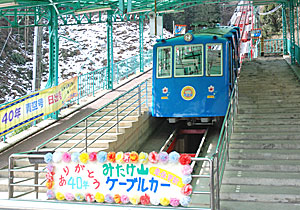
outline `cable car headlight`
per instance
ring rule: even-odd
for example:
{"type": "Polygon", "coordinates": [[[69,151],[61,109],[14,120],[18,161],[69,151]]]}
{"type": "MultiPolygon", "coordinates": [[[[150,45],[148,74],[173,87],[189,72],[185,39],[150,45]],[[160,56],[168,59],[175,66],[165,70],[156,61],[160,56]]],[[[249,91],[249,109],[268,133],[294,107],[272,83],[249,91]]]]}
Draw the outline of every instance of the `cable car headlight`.
{"type": "Polygon", "coordinates": [[[184,40],[188,42],[192,41],[193,39],[193,35],[190,33],[186,33],[184,36],[184,40]]]}

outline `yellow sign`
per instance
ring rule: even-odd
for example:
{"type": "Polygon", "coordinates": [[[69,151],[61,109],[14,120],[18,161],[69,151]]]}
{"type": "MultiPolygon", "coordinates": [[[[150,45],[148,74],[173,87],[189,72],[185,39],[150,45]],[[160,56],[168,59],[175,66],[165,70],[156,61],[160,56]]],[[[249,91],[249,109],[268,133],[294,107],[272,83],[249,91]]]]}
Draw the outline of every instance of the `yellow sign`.
{"type": "Polygon", "coordinates": [[[166,95],[165,97],[161,97],[161,99],[168,99],[168,97],[166,95]]]}
{"type": "Polygon", "coordinates": [[[73,77],[75,78],[70,79],[55,87],[44,90],[39,91],[29,95],[25,96],[2,107],[0,107],[0,120],[1,118],[0,127],[0,136],[4,135],[10,132],[19,127],[38,119],[43,116],[45,116],[58,110],[68,101],[74,97],[78,95],[77,81],[78,77],[73,77]]]}
{"type": "Polygon", "coordinates": [[[215,96],[213,95],[208,95],[207,98],[215,98],[215,96]]]}
{"type": "Polygon", "coordinates": [[[151,167],[150,170],[150,174],[164,180],[181,188],[181,187],[185,186],[184,185],[182,181],[182,178],[178,176],[173,173],[168,171],[161,168],[155,167],[151,167]],[[158,171],[160,172],[157,172],[158,171]],[[174,181],[175,180],[177,181],[174,181]]]}
{"type": "Polygon", "coordinates": [[[181,91],[181,95],[184,100],[188,100],[188,101],[193,99],[195,97],[196,93],[195,89],[191,86],[185,86],[181,91]]]}

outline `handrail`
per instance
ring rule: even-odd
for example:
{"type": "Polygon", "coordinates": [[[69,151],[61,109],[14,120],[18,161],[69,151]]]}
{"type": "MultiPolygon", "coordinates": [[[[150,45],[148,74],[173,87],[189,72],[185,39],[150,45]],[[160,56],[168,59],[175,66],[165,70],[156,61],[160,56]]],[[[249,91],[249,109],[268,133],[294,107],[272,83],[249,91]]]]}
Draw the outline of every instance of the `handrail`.
{"type": "MultiPolygon", "coordinates": [[[[106,77],[106,73],[107,67],[104,67],[78,76],[78,96],[72,99],[65,104],[65,106],[69,106],[71,104],[75,103],[79,104],[80,100],[81,99],[88,96],[92,94],[94,96],[96,91],[106,89],[106,83],[107,85],[106,77]]],[[[126,78],[130,75],[136,73],[139,68],[139,56],[136,55],[131,57],[124,60],[118,62],[114,64],[114,82],[119,83],[122,79],[126,78]],[[125,65],[127,67],[120,71],[120,67],[125,65]]],[[[144,65],[147,66],[151,64],[152,60],[152,49],[144,53],[144,65]]],[[[0,104],[0,107],[4,106],[7,104],[12,103],[17,100],[20,100],[18,98],[6,103],[0,104]]],[[[25,95],[19,98],[25,97],[30,94],[25,95]]],[[[42,89],[44,90],[48,88],[42,89]]]]}
{"type": "MultiPolygon", "coordinates": [[[[130,93],[134,90],[141,86],[141,85],[146,84],[148,80],[147,80],[134,87],[125,93],[122,94],[118,97],[105,105],[87,116],[71,126],[63,131],[62,131],[53,137],[46,141],[40,145],[36,147],[36,151],[39,151],[40,149],[40,148],[53,141],[61,135],[65,133],[75,127],[79,124],[87,120],[91,117],[98,112],[101,112],[103,109],[112,104],[121,98],[130,93]]],[[[78,135],[81,131],[85,130],[86,129],[82,129],[82,130],[78,132],[68,139],[67,141],[72,140],[70,139],[78,135]]],[[[103,116],[102,116],[99,118],[103,118],[103,116]]],[[[143,89],[141,90],[146,90],[144,89],[143,89]]]]}

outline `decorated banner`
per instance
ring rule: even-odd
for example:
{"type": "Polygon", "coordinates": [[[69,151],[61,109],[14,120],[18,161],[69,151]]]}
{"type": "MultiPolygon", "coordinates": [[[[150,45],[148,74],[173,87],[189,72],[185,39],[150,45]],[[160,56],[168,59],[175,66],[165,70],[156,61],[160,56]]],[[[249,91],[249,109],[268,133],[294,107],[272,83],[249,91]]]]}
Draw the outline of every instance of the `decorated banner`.
{"type": "Polygon", "coordinates": [[[64,153],[58,152],[46,154],[44,159],[47,164],[48,173],[46,175],[47,180],[46,185],[48,189],[47,194],[48,199],[84,201],[88,202],[111,203],[126,203],[147,205],[180,206],[187,206],[190,202],[190,196],[192,192],[192,186],[190,186],[192,169],[190,165],[191,159],[190,155],[184,154],[161,152],[160,153],[152,152],[148,154],[143,152],[139,154],[136,152],[117,152],[119,153],[102,151],[98,153],[94,152],[90,153],[64,153]]]}
{"type": "Polygon", "coordinates": [[[77,81],[77,77],[68,80],[57,86],[47,89],[39,91],[23,97],[8,104],[4,106],[0,107],[0,120],[1,118],[0,127],[0,136],[4,135],[9,132],[23,125],[31,122],[43,116],[45,116],[58,110],[68,101],[74,97],[78,95],[77,81]]]}
{"type": "Polygon", "coordinates": [[[187,33],[186,32],[186,29],[187,25],[175,25],[174,31],[174,35],[183,34],[187,33]]]}

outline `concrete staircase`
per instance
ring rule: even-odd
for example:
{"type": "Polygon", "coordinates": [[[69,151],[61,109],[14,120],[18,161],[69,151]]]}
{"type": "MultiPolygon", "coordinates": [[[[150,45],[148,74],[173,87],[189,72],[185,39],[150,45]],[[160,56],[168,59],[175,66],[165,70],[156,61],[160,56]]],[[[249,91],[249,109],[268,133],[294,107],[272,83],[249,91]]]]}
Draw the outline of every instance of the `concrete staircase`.
{"type": "Polygon", "coordinates": [[[230,148],[230,160],[226,166],[221,189],[221,210],[263,210],[267,209],[278,210],[293,210],[300,209],[300,94],[300,84],[287,63],[281,58],[261,58],[250,62],[244,63],[241,72],[241,76],[239,82],[239,112],[235,123],[234,132],[231,137],[230,148]]]}
{"type": "MultiPolygon", "coordinates": [[[[88,148],[88,152],[97,152],[102,150],[111,151],[128,151],[137,150],[160,124],[161,120],[159,120],[152,118],[149,112],[149,108],[146,103],[142,104],[141,111],[141,115],[139,115],[139,108],[135,109],[139,102],[137,101],[138,97],[137,91],[128,94],[124,97],[104,108],[100,111],[88,118],[87,125],[94,123],[92,126],[87,129],[87,134],[89,135],[101,126],[103,126],[88,138],[88,144],[101,135],[111,126],[126,115],[128,115],[119,124],[119,128],[113,127],[93,144],[88,148]],[[117,111],[115,109],[117,102],[119,106],[118,111],[118,119],[116,116],[117,111]],[[98,118],[99,120],[95,122],[98,118]]],[[[85,141],[78,143],[83,139],[85,139],[85,122],[82,122],[58,137],[41,148],[40,151],[52,151],[54,148],[59,147],[56,151],[66,152],[75,145],[77,146],[69,152],[79,152],[85,149],[85,141]],[[83,132],[73,137],[72,136],[83,129],[83,132]],[[71,137],[73,138],[63,145],[60,145],[71,137]]],[[[18,159],[15,162],[15,167],[19,167],[19,171],[14,172],[14,182],[16,182],[34,177],[34,172],[28,172],[34,170],[34,166],[26,159],[18,159]]],[[[8,198],[8,169],[6,167],[0,170],[0,198],[8,198]]],[[[34,187],[24,186],[15,186],[14,189],[15,195],[34,189],[34,187]]],[[[41,184],[45,179],[45,173],[41,172],[38,176],[38,183],[41,184]]],[[[151,88],[148,88],[148,105],[151,106],[151,88]]],[[[30,185],[34,184],[34,179],[32,179],[21,183],[24,185],[30,185]]],[[[45,164],[38,164],[38,170],[42,171],[45,170],[45,164]]],[[[28,196],[22,197],[20,198],[35,198],[32,193],[28,196]]],[[[39,192],[45,192],[47,188],[39,188],[39,192]]],[[[45,198],[45,193],[40,194],[40,198],[45,198]]],[[[145,101],[145,95],[143,99],[145,101]]]]}

